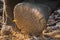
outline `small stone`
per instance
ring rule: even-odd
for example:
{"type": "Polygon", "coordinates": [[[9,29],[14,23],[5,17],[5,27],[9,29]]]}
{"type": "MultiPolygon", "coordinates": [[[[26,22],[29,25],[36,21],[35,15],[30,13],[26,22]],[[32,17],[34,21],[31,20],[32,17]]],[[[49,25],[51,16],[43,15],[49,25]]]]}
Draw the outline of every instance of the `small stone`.
{"type": "Polygon", "coordinates": [[[60,28],[60,23],[59,21],[56,25],[56,26],[60,28]]]}
{"type": "Polygon", "coordinates": [[[53,19],[49,19],[48,22],[47,26],[48,24],[48,26],[52,26],[56,25],[56,21],[53,19]]]}
{"type": "Polygon", "coordinates": [[[11,26],[3,25],[1,31],[2,36],[3,35],[7,35],[11,34],[11,26]]]}
{"type": "Polygon", "coordinates": [[[57,11],[60,15],[60,9],[59,9],[57,11]]]}

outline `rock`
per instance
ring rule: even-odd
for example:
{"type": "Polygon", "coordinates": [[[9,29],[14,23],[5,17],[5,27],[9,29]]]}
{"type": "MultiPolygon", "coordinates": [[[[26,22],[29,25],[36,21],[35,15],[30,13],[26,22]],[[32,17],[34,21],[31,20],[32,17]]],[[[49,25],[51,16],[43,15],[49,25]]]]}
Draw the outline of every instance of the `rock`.
{"type": "Polygon", "coordinates": [[[48,26],[52,26],[56,25],[56,21],[53,19],[49,19],[48,22],[47,26],[48,24],[48,26]]]}
{"type": "Polygon", "coordinates": [[[60,9],[59,9],[57,11],[60,15],[60,9]]]}
{"type": "Polygon", "coordinates": [[[3,25],[2,24],[1,34],[3,35],[7,35],[11,34],[11,26],[3,25]]]}
{"type": "Polygon", "coordinates": [[[59,21],[56,25],[56,26],[60,28],[60,23],[59,21]]]}

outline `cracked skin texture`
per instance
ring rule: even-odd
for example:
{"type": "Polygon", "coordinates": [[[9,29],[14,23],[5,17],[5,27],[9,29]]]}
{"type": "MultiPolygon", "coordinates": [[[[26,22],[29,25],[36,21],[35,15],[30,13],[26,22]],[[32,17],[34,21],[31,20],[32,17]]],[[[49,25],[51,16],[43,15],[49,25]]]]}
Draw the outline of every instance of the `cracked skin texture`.
{"type": "Polygon", "coordinates": [[[26,34],[37,35],[41,35],[39,34],[43,32],[42,31],[46,28],[46,21],[43,15],[40,11],[40,9],[39,11],[40,7],[39,9],[34,5],[27,3],[28,4],[22,3],[18,4],[17,4],[14,9],[14,16],[15,22],[19,30],[20,28],[21,32],[21,33],[26,34]]]}

